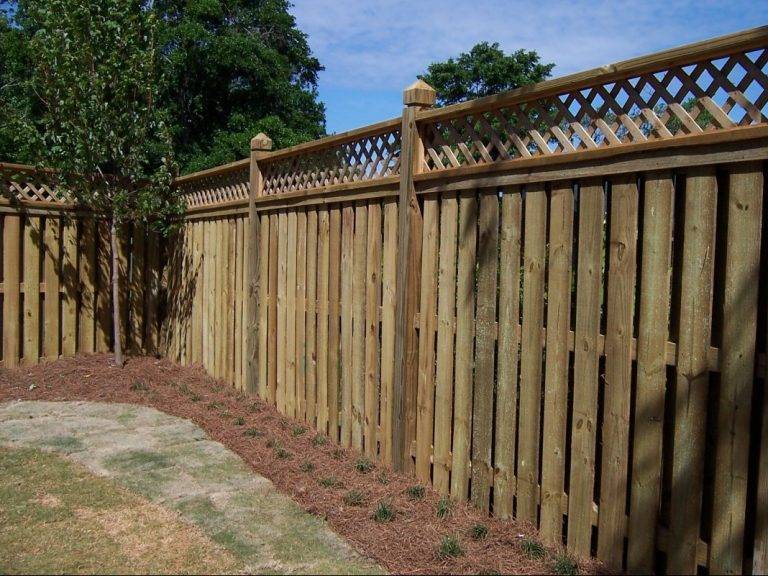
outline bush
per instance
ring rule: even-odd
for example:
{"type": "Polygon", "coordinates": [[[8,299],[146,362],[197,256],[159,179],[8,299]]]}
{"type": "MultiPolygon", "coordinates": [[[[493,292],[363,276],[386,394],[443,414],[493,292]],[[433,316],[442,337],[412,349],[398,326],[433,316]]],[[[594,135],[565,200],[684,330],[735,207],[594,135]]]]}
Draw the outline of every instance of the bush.
{"type": "Polygon", "coordinates": [[[475,540],[479,540],[483,539],[487,536],[488,532],[488,528],[482,524],[475,524],[470,530],[471,537],[475,540]]]}
{"type": "Polygon", "coordinates": [[[385,522],[392,521],[395,517],[396,513],[392,505],[386,502],[382,501],[378,505],[373,515],[373,519],[377,522],[385,522]]]}
{"type": "Polygon", "coordinates": [[[546,555],[546,551],[542,544],[536,540],[531,538],[524,538],[521,543],[521,549],[526,556],[533,559],[543,559],[546,555]]]}
{"type": "Polygon", "coordinates": [[[304,461],[300,466],[300,470],[303,472],[310,472],[314,471],[315,467],[315,466],[312,462],[308,461],[304,461]]]}
{"type": "Polygon", "coordinates": [[[296,437],[303,435],[307,430],[307,428],[303,426],[299,425],[294,425],[292,429],[292,434],[295,438],[296,437]]]}
{"type": "Polygon", "coordinates": [[[438,503],[437,508],[437,517],[440,519],[444,519],[449,516],[452,510],[453,506],[452,502],[446,497],[442,497],[438,503]]]}
{"type": "Polygon", "coordinates": [[[410,500],[420,500],[424,498],[425,492],[424,486],[416,485],[409,487],[406,491],[407,494],[410,500]]]}
{"type": "Polygon", "coordinates": [[[357,490],[350,490],[343,498],[344,503],[350,506],[363,506],[365,499],[365,495],[361,492],[357,490]]]}
{"type": "Polygon", "coordinates": [[[327,443],[327,437],[321,434],[317,434],[313,437],[312,441],[312,445],[316,447],[324,445],[327,443]]]}
{"type": "Polygon", "coordinates": [[[343,483],[334,477],[326,477],[319,481],[320,485],[326,488],[339,488],[343,487],[343,483]]]}
{"type": "Polygon", "coordinates": [[[461,556],[464,553],[457,536],[444,536],[438,549],[437,554],[438,558],[444,559],[461,556]]]}
{"type": "Polygon", "coordinates": [[[245,425],[245,418],[241,416],[234,418],[234,424],[237,426],[241,426],[245,425]]]}
{"type": "Polygon", "coordinates": [[[361,473],[365,474],[370,472],[374,467],[373,463],[369,459],[365,458],[361,458],[356,461],[355,466],[356,470],[361,473]]]}
{"type": "Polygon", "coordinates": [[[564,554],[560,554],[555,557],[553,565],[553,573],[562,576],[573,576],[579,574],[578,566],[574,560],[564,554]]]}

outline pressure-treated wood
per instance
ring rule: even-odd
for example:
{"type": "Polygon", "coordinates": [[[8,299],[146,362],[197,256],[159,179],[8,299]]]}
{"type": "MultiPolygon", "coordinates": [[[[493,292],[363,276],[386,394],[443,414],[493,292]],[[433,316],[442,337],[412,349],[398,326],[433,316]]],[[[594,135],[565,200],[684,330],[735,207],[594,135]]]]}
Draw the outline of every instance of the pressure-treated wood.
{"type": "Polygon", "coordinates": [[[23,253],[24,269],[24,301],[23,332],[24,336],[23,349],[23,358],[26,365],[38,364],[40,353],[40,319],[39,315],[40,307],[40,264],[41,242],[41,219],[37,217],[28,217],[24,227],[24,249],[23,253]]]}
{"type": "Polygon", "coordinates": [[[286,250],[284,258],[286,262],[286,286],[285,309],[286,318],[285,355],[286,372],[285,383],[285,413],[291,417],[296,417],[297,407],[297,372],[296,351],[297,347],[296,334],[296,327],[297,309],[296,305],[297,273],[297,212],[293,210],[288,212],[287,219],[287,233],[286,250]]]}
{"type": "Polygon", "coordinates": [[[515,464],[516,454],[518,384],[519,334],[518,328],[520,321],[520,274],[522,203],[521,191],[517,188],[508,188],[503,191],[501,202],[499,300],[498,320],[499,324],[498,349],[496,420],[494,462],[496,473],[494,484],[494,514],[504,519],[513,515],[513,498],[516,488],[515,464]]]}
{"type": "Polygon", "coordinates": [[[585,557],[590,555],[593,493],[595,474],[595,459],[599,365],[598,339],[600,327],[600,307],[601,267],[603,216],[603,189],[600,181],[584,182],[579,191],[579,218],[578,245],[576,318],[574,348],[574,380],[573,411],[571,437],[571,457],[570,486],[568,504],[568,551],[585,557]]]}
{"type": "Polygon", "coordinates": [[[318,214],[316,210],[308,210],[307,215],[306,254],[306,324],[305,333],[306,341],[304,349],[305,359],[306,412],[305,419],[311,425],[315,425],[317,410],[317,270],[318,248],[318,214]]]}
{"type": "Polygon", "coordinates": [[[647,176],[644,186],[644,209],[642,236],[643,243],[638,324],[637,365],[632,472],[628,529],[628,546],[627,565],[630,570],[640,572],[653,571],[655,541],[654,534],[659,518],[662,468],[663,430],[666,379],[665,343],[668,339],[674,194],[672,174],[668,172],[656,172],[647,176]]]}
{"type": "Polygon", "coordinates": [[[334,441],[339,441],[339,423],[340,347],[340,314],[341,250],[341,209],[337,207],[330,210],[329,237],[329,303],[328,362],[328,433],[334,441]]]}
{"type": "MultiPolygon", "coordinates": [[[[63,224],[61,259],[61,284],[63,291],[62,297],[61,328],[61,355],[69,357],[74,356],[77,349],[77,309],[78,275],[77,248],[78,220],[65,220],[63,224]]],[[[140,328],[144,325],[143,312],[143,287],[145,283],[144,279],[143,244],[139,243],[133,246],[134,259],[137,263],[134,271],[131,303],[134,310],[132,328],[132,334],[141,334],[140,328]]],[[[136,350],[141,351],[141,341],[139,341],[136,350]]],[[[124,305],[128,305],[127,300],[124,305]]]]}
{"type": "Polygon", "coordinates": [[[680,322],[677,355],[677,374],[675,390],[674,439],[674,457],[672,463],[672,486],[670,519],[670,536],[675,545],[669,551],[668,568],[671,573],[692,573],[696,571],[697,561],[696,549],[699,537],[701,516],[707,399],[709,391],[709,374],[707,368],[707,350],[710,343],[717,188],[714,170],[705,168],[692,170],[686,175],[685,182],[683,249],[680,308],[680,322]]]}
{"type": "Polygon", "coordinates": [[[546,249],[547,196],[543,186],[526,187],[525,208],[523,266],[523,296],[520,374],[520,401],[519,426],[523,433],[519,436],[517,462],[517,517],[534,524],[537,519],[539,457],[539,437],[541,426],[540,410],[542,386],[542,345],[541,332],[544,316],[544,284],[546,249]]]}
{"type": "Polygon", "coordinates": [[[5,368],[11,368],[18,365],[21,350],[20,341],[20,271],[21,217],[14,215],[5,215],[3,219],[3,281],[4,286],[3,301],[3,358],[5,368]]]}
{"type": "Polygon", "coordinates": [[[371,458],[376,458],[378,454],[377,432],[378,426],[378,401],[380,394],[379,386],[380,380],[379,357],[379,314],[381,295],[381,266],[382,226],[381,205],[377,202],[371,202],[368,206],[368,230],[366,264],[366,294],[365,309],[366,313],[365,326],[365,397],[364,401],[365,411],[364,427],[365,453],[371,458]]]}
{"type": "MultiPolygon", "coordinates": [[[[261,219],[259,234],[259,267],[257,271],[251,267],[253,263],[249,257],[249,266],[244,273],[247,290],[245,297],[247,301],[250,297],[250,275],[259,273],[260,277],[259,281],[258,334],[259,341],[258,356],[259,369],[258,392],[261,398],[266,399],[270,397],[269,367],[270,341],[269,321],[270,265],[270,252],[272,233],[270,225],[271,221],[268,214],[254,216],[261,219]]],[[[245,241],[250,251],[254,236],[250,235],[245,241]]],[[[248,390],[252,383],[246,370],[246,389],[248,390]]],[[[253,335],[246,326],[246,338],[250,339],[253,335]]],[[[275,254],[271,254],[271,258],[275,260],[275,254]]]]}
{"type": "Polygon", "coordinates": [[[445,496],[449,491],[452,411],[453,407],[454,347],[455,332],[454,321],[456,310],[456,296],[458,201],[455,193],[444,195],[440,205],[438,292],[437,354],[436,359],[434,425],[433,487],[445,496]]]}
{"type": "Polygon", "coordinates": [[[608,292],[605,355],[605,384],[602,432],[602,461],[600,491],[601,499],[598,533],[598,557],[611,567],[621,570],[624,548],[629,450],[630,409],[632,378],[632,345],[636,266],[636,251],[638,212],[638,194],[635,176],[612,180],[610,195],[610,236],[607,253],[608,292]]]}
{"type": "Polygon", "coordinates": [[[43,277],[46,286],[44,302],[43,355],[50,360],[57,359],[59,355],[60,339],[60,295],[59,291],[61,278],[60,271],[60,220],[56,218],[47,218],[45,222],[45,229],[43,239],[44,260],[43,277]]]}
{"type": "Polygon", "coordinates": [[[318,239],[317,270],[317,381],[317,428],[323,433],[327,432],[329,413],[328,399],[329,395],[329,370],[328,366],[329,352],[329,279],[330,275],[329,264],[329,237],[330,227],[328,209],[320,209],[318,219],[318,225],[319,235],[318,239]]]}
{"type": "Polygon", "coordinates": [[[397,220],[398,216],[397,203],[387,201],[384,205],[384,219],[382,273],[381,371],[381,397],[380,402],[381,454],[382,460],[388,465],[393,466],[393,400],[395,331],[396,257],[398,246],[398,225],[397,220]]]}
{"type": "Polygon", "coordinates": [[[340,415],[341,433],[341,443],[345,446],[350,446],[352,442],[352,406],[354,382],[353,357],[353,298],[354,254],[354,210],[353,206],[348,205],[343,208],[342,217],[341,248],[341,286],[340,290],[341,340],[340,362],[341,380],[341,411],[340,415]]]}
{"type": "Polygon", "coordinates": [[[306,316],[306,266],[307,252],[306,229],[306,212],[300,209],[297,214],[296,270],[295,333],[296,393],[296,418],[300,420],[306,420],[306,316]]]}
{"type": "Polygon", "coordinates": [[[760,256],[760,244],[757,240],[761,236],[763,183],[762,166],[754,164],[742,164],[730,170],[727,194],[727,243],[725,265],[725,283],[723,329],[721,355],[721,378],[717,416],[717,439],[715,463],[713,514],[713,525],[709,567],[713,573],[734,574],[742,572],[742,555],[745,535],[749,463],[749,442],[751,407],[757,332],[757,310],[760,256]]]}
{"type": "Polygon", "coordinates": [[[268,309],[268,363],[268,384],[266,398],[270,404],[275,405],[277,396],[277,388],[279,369],[279,364],[277,359],[278,329],[278,288],[279,266],[279,245],[278,241],[279,221],[277,214],[270,214],[269,219],[269,251],[270,257],[268,271],[269,296],[268,309]]]}
{"type": "Polygon", "coordinates": [[[565,466],[570,355],[568,341],[571,319],[572,253],[574,205],[573,187],[569,182],[553,186],[551,191],[549,225],[546,353],[542,448],[541,498],[540,530],[543,537],[552,544],[561,545],[563,517],[562,502],[566,470],[565,466]]]}
{"type": "Polygon", "coordinates": [[[451,497],[456,500],[464,500],[468,497],[472,408],[474,352],[473,348],[475,307],[475,293],[474,272],[476,263],[477,205],[474,191],[461,193],[459,203],[459,234],[456,328],[455,388],[454,401],[453,441],[451,487],[451,497]]]}
{"type": "Polygon", "coordinates": [[[366,318],[366,260],[367,256],[368,212],[367,203],[359,202],[354,207],[355,214],[353,248],[352,299],[352,320],[353,324],[352,333],[353,337],[351,362],[352,366],[351,415],[351,422],[352,446],[361,451],[363,450],[363,441],[365,410],[365,385],[366,379],[365,370],[366,318]]]}
{"type": "Polygon", "coordinates": [[[493,468],[491,463],[493,419],[496,304],[497,294],[499,202],[495,189],[480,191],[479,226],[477,253],[477,304],[475,320],[475,377],[473,399],[471,485],[471,501],[480,509],[488,511],[493,468]]]}

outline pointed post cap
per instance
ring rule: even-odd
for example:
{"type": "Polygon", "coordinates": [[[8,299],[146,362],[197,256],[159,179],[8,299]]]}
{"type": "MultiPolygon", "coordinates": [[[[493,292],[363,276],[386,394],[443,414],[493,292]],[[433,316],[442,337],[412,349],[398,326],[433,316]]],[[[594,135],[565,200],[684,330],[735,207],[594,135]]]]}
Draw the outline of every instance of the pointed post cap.
{"type": "Polygon", "coordinates": [[[435,89],[421,79],[419,79],[405,89],[403,95],[403,101],[404,105],[411,107],[411,106],[430,107],[434,105],[436,101],[436,93],[435,89]]]}
{"type": "Polygon", "coordinates": [[[251,151],[268,151],[272,149],[273,142],[268,136],[263,133],[260,133],[251,139],[251,151]]]}

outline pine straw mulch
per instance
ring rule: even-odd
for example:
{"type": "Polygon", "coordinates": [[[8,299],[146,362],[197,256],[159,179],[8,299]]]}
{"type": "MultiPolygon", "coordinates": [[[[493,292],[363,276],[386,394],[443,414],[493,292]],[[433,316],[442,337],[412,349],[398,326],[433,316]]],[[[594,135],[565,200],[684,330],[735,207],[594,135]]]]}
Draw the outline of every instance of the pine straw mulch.
{"type": "MultiPolygon", "coordinates": [[[[563,558],[560,550],[548,549],[544,558],[533,558],[523,551],[524,543],[536,538],[535,529],[518,522],[490,518],[465,503],[455,503],[446,519],[439,519],[436,512],[441,496],[426,486],[423,499],[413,501],[406,491],[417,484],[414,478],[393,472],[378,464],[368,473],[360,473],[355,465],[362,455],[329,441],[319,445],[314,430],[281,415],[272,407],[251,396],[247,396],[210,377],[199,367],[181,367],[167,360],[143,357],[129,359],[122,370],[112,366],[108,355],[89,355],[10,370],[0,368],[0,400],[81,400],[130,403],[153,407],[173,415],[189,419],[206,431],[209,436],[237,453],[256,472],[272,480],[280,491],[290,496],[309,512],[322,517],[357,550],[393,573],[408,574],[441,573],[553,573],[556,558],[563,558]],[[458,537],[463,554],[456,557],[441,558],[437,552],[445,536],[458,537]],[[372,513],[381,501],[390,503],[397,513],[393,521],[374,522],[372,513]],[[362,505],[352,506],[345,503],[344,498],[353,489],[365,495],[362,505]],[[488,528],[487,537],[477,540],[472,538],[472,528],[480,523],[488,528]],[[325,487],[320,480],[334,478],[337,486],[325,487]]],[[[594,562],[580,562],[579,573],[599,573],[604,569],[594,562]]]]}

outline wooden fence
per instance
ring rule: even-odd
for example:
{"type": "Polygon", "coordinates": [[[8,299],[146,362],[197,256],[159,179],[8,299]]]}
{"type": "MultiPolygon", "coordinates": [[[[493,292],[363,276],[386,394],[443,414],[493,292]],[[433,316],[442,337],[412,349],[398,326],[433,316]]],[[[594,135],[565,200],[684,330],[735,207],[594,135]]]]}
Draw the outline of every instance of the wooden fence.
{"type": "MultiPolygon", "coordinates": [[[[112,349],[111,262],[108,224],[79,209],[53,193],[47,174],[26,166],[0,164],[0,181],[3,191],[0,206],[2,292],[2,365],[7,368],[38,363],[42,359],[50,360],[79,353],[105,352],[112,349]]],[[[124,281],[121,286],[121,306],[124,322],[123,343],[133,352],[156,351],[158,335],[157,311],[160,263],[159,256],[160,245],[156,236],[131,226],[122,231],[119,259],[124,281]]]]}
{"type": "Polygon", "coordinates": [[[468,499],[493,514],[532,522],[547,541],[564,544],[572,554],[597,557],[613,568],[642,572],[767,572],[768,563],[768,395],[765,390],[768,343],[768,204],[763,199],[768,143],[768,28],[761,28],[550,81],[500,95],[433,110],[431,89],[420,82],[406,90],[403,117],[272,153],[266,136],[253,139],[251,158],[177,180],[190,205],[179,234],[169,243],[166,271],[168,299],[162,337],[167,355],[183,363],[198,363],[243,390],[256,391],[279,409],[386,464],[410,472],[456,500],[468,499]]]}

